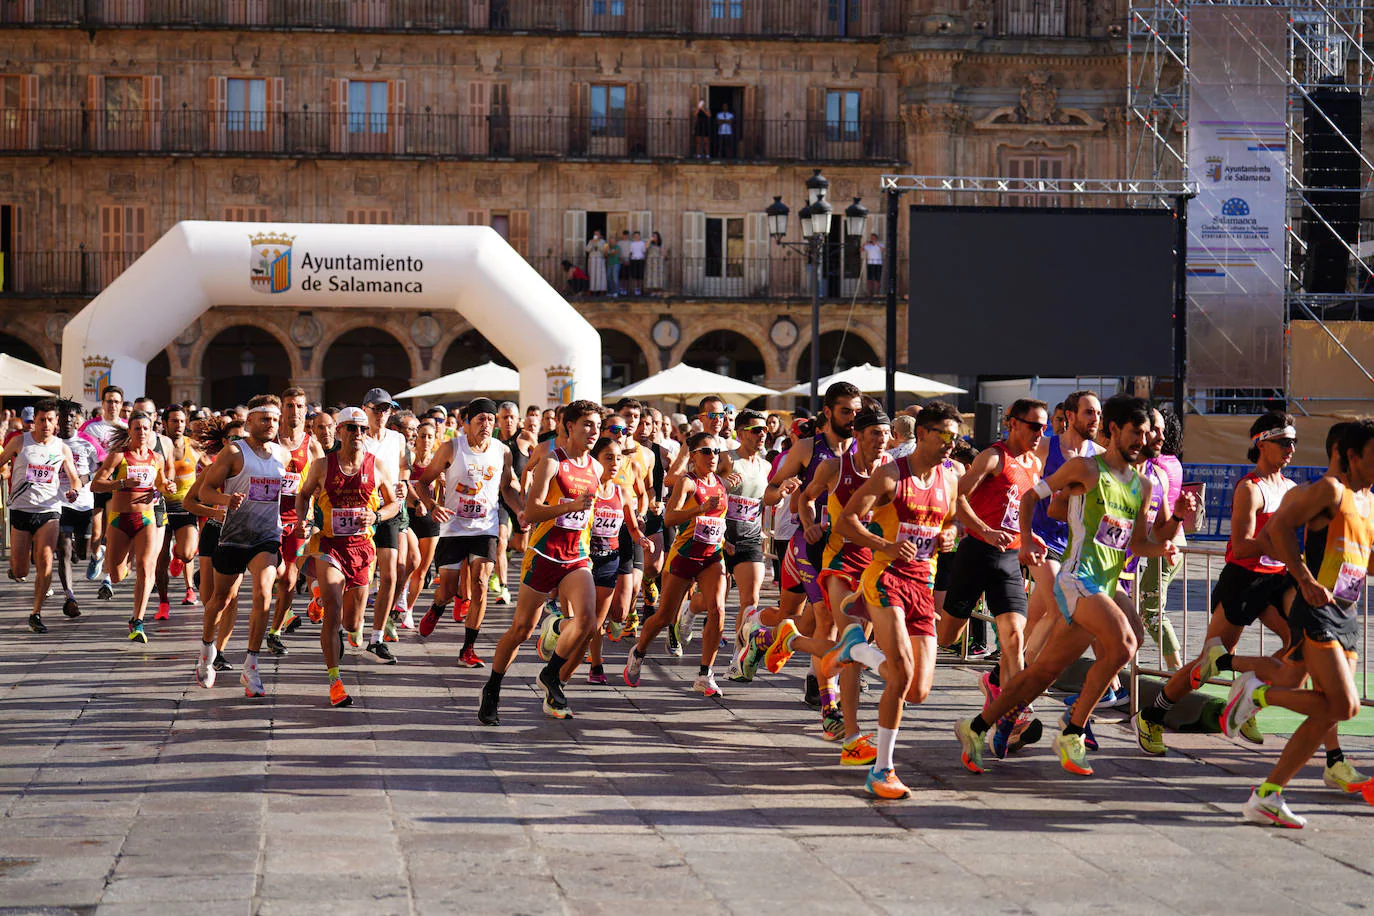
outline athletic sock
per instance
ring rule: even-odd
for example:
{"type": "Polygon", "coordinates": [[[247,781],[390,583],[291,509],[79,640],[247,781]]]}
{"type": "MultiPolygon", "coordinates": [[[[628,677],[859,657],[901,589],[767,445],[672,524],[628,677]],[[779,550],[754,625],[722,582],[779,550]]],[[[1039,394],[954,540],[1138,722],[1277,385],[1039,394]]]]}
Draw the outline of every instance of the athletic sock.
{"type": "Polygon", "coordinates": [[[1344,760],[1345,758],[1342,748],[1336,748],[1326,750],[1326,767],[1329,768],[1344,760]]]}
{"type": "Polygon", "coordinates": [[[212,664],[216,657],[217,653],[216,647],[213,642],[206,642],[202,641],[202,657],[208,664],[212,664]]]}
{"type": "Polygon", "coordinates": [[[1215,666],[1218,671],[1233,671],[1233,653],[1226,653],[1217,657],[1215,661],[1215,666]]]}
{"type": "Polygon", "coordinates": [[[646,657],[644,652],[640,651],[637,646],[632,648],[632,652],[635,657],[642,660],[646,657]]]}
{"type": "Polygon", "coordinates": [[[800,633],[793,631],[784,641],[784,648],[789,651],[792,651],[792,646],[795,639],[801,635],[800,633]]]}
{"type": "Polygon", "coordinates": [[[1164,691],[1160,690],[1151,706],[1141,711],[1142,718],[1153,724],[1162,725],[1167,712],[1173,708],[1175,704],[1165,696],[1164,691]]]}
{"type": "Polygon", "coordinates": [[[245,657],[245,661],[244,665],[245,669],[255,671],[258,667],[258,652],[253,650],[248,650],[245,657]]]}
{"type": "Polygon", "coordinates": [[[699,666],[698,676],[705,676],[711,671],[710,666],[704,665],[699,666]]]}
{"type": "Polygon", "coordinates": [[[854,646],[850,653],[852,659],[872,671],[877,672],[886,659],[885,655],[880,649],[867,642],[854,646]]]}
{"type": "Polygon", "coordinates": [[[879,772],[893,768],[893,758],[897,733],[897,728],[886,728],[879,726],[877,733],[876,749],[877,755],[873,767],[874,771],[879,772]]]}
{"type": "Polygon", "coordinates": [[[488,681],[488,686],[492,688],[495,691],[499,691],[504,677],[504,672],[492,671],[488,681]]]}
{"type": "Polygon", "coordinates": [[[442,615],[443,610],[447,602],[443,603],[436,601],[431,604],[430,613],[436,616],[442,615]]]}
{"type": "Polygon", "coordinates": [[[275,629],[270,629],[268,634],[273,636],[280,637],[281,633],[281,628],[275,629]]]}
{"type": "Polygon", "coordinates": [[[383,641],[383,630],[373,629],[371,636],[370,643],[378,643],[383,641]]]}
{"type": "Polygon", "coordinates": [[[1259,687],[1254,689],[1252,696],[1258,707],[1262,709],[1268,707],[1267,696],[1267,691],[1271,685],[1264,684],[1259,687]]]}
{"type": "Polygon", "coordinates": [[[327,668],[328,678],[331,684],[335,681],[340,680],[340,669],[338,665],[327,668]]]}
{"type": "Polygon", "coordinates": [[[466,652],[472,648],[476,641],[480,633],[479,629],[469,627],[465,627],[464,632],[464,641],[462,647],[461,652],[466,652]]]}
{"type": "Polygon", "coordinates": [[[980,735],[985,734],[990,728],[990,724],[979,714],[974,717],[970,722],[970,727],[973,732],[980,735]]]}
{"type": "Polygon", "coordinates": [[[566,663],[566,659],[561,656],[555,651],[550,654],[549,660],[545,666],[544,670],[557,679],[561,679],[559,674],[566,663]]]}
{"type": "Polygon", "coordinates": [[[837,707],[838,693],[834,681],[827,681],[820,685],[819,695],[823,713],[837,707]]]}
{"type": "Polygon", "coordinates": [[[1282,792],[1282,786],[1266,781],[1260,785],[1256,791],[1257,795],[1262,798],[1282,792]]]}
{"type": "Polygon", "coordinates": [[[1079,735],[1084,735],[1084,727],[1073,724],[1071,721],[1064,727],[1062,734],[1066,736],[1079,735]]]}

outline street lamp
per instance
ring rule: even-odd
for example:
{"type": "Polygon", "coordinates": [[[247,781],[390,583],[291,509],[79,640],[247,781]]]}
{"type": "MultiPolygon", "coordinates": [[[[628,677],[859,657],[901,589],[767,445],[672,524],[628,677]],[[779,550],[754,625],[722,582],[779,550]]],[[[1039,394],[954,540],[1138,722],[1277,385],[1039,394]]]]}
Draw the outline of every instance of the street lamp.
{"type": "Polygon", "coordinates": [[[255,354],[249,349],[244,349],[240,355],[240,363],[241,375],[246,376],[252,376],[255,374],[256,364],[255,354]]]}
{"type": "Polygon", "coordinates": [[[862,241],[865,231],[869,210],[861,204],[861,197],[855,197],[852,204],[845,211],[846,227],[848,236],[858,238],[862,241]]]}
{"type": "MultiPolygon", "coordinates": [[[[770,234],[778,246],[806,252],[811,275],[812,297],[811,336],[811,368],[810,403],[813,414],[819,410],[820,397],[819,388],[820,364],[819,342],[820,334],[820,293],[824,263],[825,246],[829,235],[834,209],[828,200],[829,182],[821,173],[819,168],[805,182],[807,204],[798,213],[803,242],[785,242],[789,211],[779,195],[774,196],[773,203],[765,208],[770,234]]],[[[845,211],[851,228],[854,206],[860,210],[860,234],[867,211],[855,198],[855,205],[845,211]]]]}

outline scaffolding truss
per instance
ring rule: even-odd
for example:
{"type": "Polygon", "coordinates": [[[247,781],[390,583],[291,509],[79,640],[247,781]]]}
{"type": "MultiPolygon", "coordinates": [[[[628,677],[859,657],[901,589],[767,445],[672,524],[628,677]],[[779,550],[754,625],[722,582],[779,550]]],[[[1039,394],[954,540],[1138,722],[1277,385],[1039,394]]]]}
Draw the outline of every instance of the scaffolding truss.
{"type": "MultiPolygon", "coordinates": [[[[1374,85],[1374,62],[1364,44],[1366,0],[1232,0],[1220,3],[1130,0],[1127,61],[1127,173],[1135,182],[1193,180],[1187,167],[1190,10],[1202,6],[1259,7],[1281,11],[1287,20],[1287,52],[1282,77],[1287,86],[1284,322],[1305,317],[1316,321],[1341,350],[1374,385],[1374,378],[1326,325],[1328,311],[1374,305],[1374,294],[1360,291],[1374,286],[1366,258],[1374,249],[1363,213],[1374,167],[1358,136],[1347,136],[1320,106],[1311,106],[1361,161],[1360,189],[1354,192],[1308,185],[1303,178],[1303,108],[1317,88],[1339,84],[1359,95],[1362,107],[1374,85]],[[1336,295],[1311,293],[1304,289],[1300,265],[1305,257],[1304,220],[1332,226],[1310,203],[1316,192],[1356,193],[1362,205],[1357,243],[1342,242],[1351,257],[1354,292],[1336,295]]],[[[1283,390],[1239,392],[1197,391],[1192,398],[1198,407],[1254,406],[1270,398],[1288,398],[1291,379],[1291,334],[1285,334],[1283,390]]],[[[1302,403],[1290,402],[1306,414],[1302,403]]]]}

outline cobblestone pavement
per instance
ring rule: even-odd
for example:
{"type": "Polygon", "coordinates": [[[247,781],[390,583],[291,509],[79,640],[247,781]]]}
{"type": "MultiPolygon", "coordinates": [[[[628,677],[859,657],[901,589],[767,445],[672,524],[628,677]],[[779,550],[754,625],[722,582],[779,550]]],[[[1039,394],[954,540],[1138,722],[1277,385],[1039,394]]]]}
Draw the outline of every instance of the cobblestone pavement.
{"type": "MultiPolygon", "coordinates": [[[[7,584],[0,596],[8,638],[0,643],[3,741],[0,756],[0,913],[453,913],[955,912],[1347,912],[1374,906],[1374,807],[1322,787],[1320,766],[1307,767],[1288,793],[1310,828],[1284,832],[1241,824],[1238,808],[1277,750],[1238,747],[1212,735],[1173,735],[1167,759],[1143,758],[1118,713],[1099,720],[1095,778],[1073,778],[1058,767],[1046,741],[976,777],[962,770],[950,725],[979,705],[973,668],[941,664],[929,703],[910,711],[897,748],[898,771],[916,793],[907,803],[876,803],[863,792],[862,771],[838,766],[838,747],[819,740],[816,715],[800,704],[802,664],[710,701],[689,691],[695,662],[658,657],[646,665],[643,687],[572,685],[573,721],[546,720],[540,712],[531,645],[508,676],[499,730],[476,724],[477,691],[486,674],[454,667],[460,628],[447,619],[425,645],[405,636],[394,668],[352,650],[344,668],[354,708],[331,710],[312,625],[294,634],[289,657],[263,661],[268,697],[248,701],[232,675],[208,692],[192,681],[200,608],[175,608],[171,623],[154,625],[146,647],[125,640],[128,588],[106,603],[83,580],[79,593],[86,616],[70,622],[52,605],[46,638],[23,631],[29,587],[7,584]]],[[[486,656],[510,612],[497,608],[479,647],[486,656]]],[[[1347,741],[1353,759],[1374,766],[1374,740],[1347,741]]],[[[617,673],[629,644],[610,644],[608,668],[617,673]]],[[[865,700],[863,719],[872,728],[876,693],[865,700]]],[[[242,628],[230,657],[241,660],[242,628]]]]}

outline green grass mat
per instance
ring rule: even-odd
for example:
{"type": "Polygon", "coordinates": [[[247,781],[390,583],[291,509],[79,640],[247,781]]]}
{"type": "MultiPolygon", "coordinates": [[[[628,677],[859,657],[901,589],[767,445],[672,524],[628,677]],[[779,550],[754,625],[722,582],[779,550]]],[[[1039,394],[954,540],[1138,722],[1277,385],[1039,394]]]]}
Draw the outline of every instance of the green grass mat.
{"type": "MultiPolygon", "coordinates": [[[[1302,716],[1286,709],[1274,707],[1270,707],[1260,711],[1257,718],[1262,732],[1269,735],[1284,735],[1291,734],[1303,720],[1302,716]]],[[[1363,706],[1359,715],[1355,719],[1339,725],[1339,733],[1353,736],[1374,737],[1374,707],[1363,706]]],[[[1201,691],[1224,702],[1229,692],[1228,688],[1216,685],[1204,685],[1201,691]]],[[[1362,687],[1364,678],[1358,671],[1355,676],[1357,688],[1362,687]]]]}

